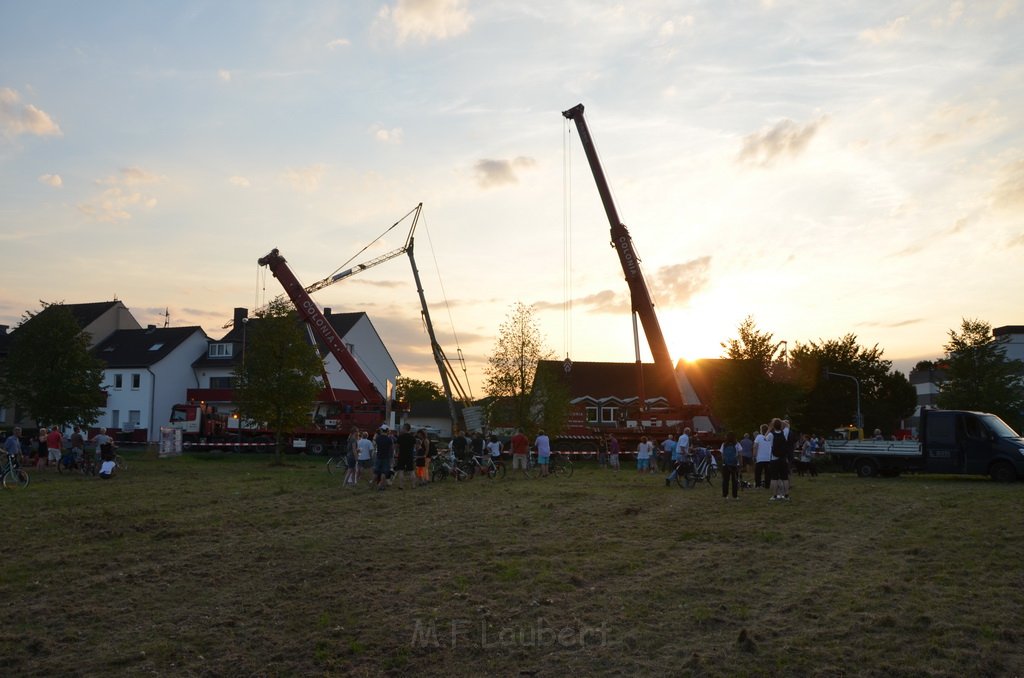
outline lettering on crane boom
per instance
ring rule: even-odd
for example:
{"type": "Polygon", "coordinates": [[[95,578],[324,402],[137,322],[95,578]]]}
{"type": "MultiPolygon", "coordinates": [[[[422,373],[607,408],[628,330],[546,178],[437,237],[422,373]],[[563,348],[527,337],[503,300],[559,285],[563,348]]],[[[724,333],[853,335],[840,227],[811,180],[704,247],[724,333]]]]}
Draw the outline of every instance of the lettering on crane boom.
{"type": "Polygon", "coordinates": [[[315,328],[323,340],[333,347],[338,348],[339,344],[335,341],[336,335],[329,326],[326,319],[315,312],[315,306],[313,301],[308,299],[302,302],[303,309],[308,319],[312,321],[315,328]]]}
{"type": "Polygon", "coordinates": [[[629,244],[629,236],[624,234],[619,236],[619,250],[622,254],[625,263],[630,276],[631,277],[636,277],[639,273],[637,263],[629,244]]]}

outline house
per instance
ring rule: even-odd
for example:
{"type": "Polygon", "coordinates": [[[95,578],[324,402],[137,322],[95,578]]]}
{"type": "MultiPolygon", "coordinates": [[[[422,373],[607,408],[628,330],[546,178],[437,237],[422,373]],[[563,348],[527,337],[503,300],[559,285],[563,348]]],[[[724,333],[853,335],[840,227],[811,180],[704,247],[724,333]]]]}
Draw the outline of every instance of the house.
{"type": "MultiPolygon", "coordinates": [[[[452,424],[448,401],[440,401],[425,401],[410,403],[408,411],[401,418],[400,424],[408,423],[414,431],[422,428],[437,433],[439,437],[447,439],[452,437],[452,424]]],[[[457,414],[461,414],[462,404],[455,404],[457,414]]]]}
{"type": "Polygon", "coordinates": [[[161,328],[151,325],[144,329],[122,329],[114,331],[92,350],[106,365],[103,382],[107,397],[106,406],[95,426],[104,427],[111,431],[122,431],[138,440],[158,440],[160,427],[168,423],[172,406],[183,398],[188,388],[194,385],[195,378],[191,368],[196,356],[205,352],[209,339],[200,326],[161,328]]]}
{"type": "MultiPolygon", "coordinates": [[[[141,326],[128,309],[121,301],[115,299],[111,301],[70,304],[59,304],[69,311],[82,331],[89,337],[89,347],[92,348],[116,331],[126,329],[140,329],[141,326]]],[[[14,403],[0,403],[0,427],[9,428],[16,424],[25,427],[32,427],[37,424],[28,420],[17,420],[14,403]]],[[[0,325],[0,359],[6,358],[11,342],[20,328],[32,322],[39,315],[46,312],[45,308],[9,333],[7,325],[0,325]]]]}
{"type": "MultiPolygon", "coordinates": [[[[231,330],[219,340],[211,341],[206,349],[191,365],[195,385],[184,394],[188,401],[202,401],[213,406],[216,411],[231,415],[238,411],[234,399],[234,373],[243,362],[250,329],[259,323],[261,319],[248,317],[248,309],[235,307],[231,330]]],[[[399,376],[398,368],[365,312],[333,314],[331,308],[324,308],[324,316],[341,337],[363,371],[374,384],[380,394],[386,397],[392,392],[399,376]]],[[[338,361],[321,342],[317,343],[335,399],[342,403],[358,402],[362,400],[354,382],[345,372],[338,361]]],[[[383,402],[381,404],[380,421],[384,420],[383,402]]],[[[325,394],[323,400],[331,397],[325,394]]]]}

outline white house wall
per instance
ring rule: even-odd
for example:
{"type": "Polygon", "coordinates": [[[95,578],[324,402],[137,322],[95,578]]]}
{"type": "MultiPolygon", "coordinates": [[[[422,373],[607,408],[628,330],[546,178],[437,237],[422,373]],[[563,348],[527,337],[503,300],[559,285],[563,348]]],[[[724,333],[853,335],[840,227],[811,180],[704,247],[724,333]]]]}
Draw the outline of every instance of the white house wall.
{"type": "MultiPolygon", "coordinates": [[[[364,314],[343,338],[345,343],[352,346],[353,353],[357,362],[382,395],[387,395],[387,382],[395,384],[399,371],[368,318],[364,314]]],[[[325,358],[325,367],[333,388],[356,390],[355,382],[344,372],[337,360],[331,353],[325,358]]]]}
{"type": "Polygon", "coordinates": [[[185,402],[188,389],[197,387],[191,364],[207,350],[208,340],[204,332],[198,331],[191,335],[166,357],[151,368],[157,379],[152,405],[152,415],[148,423],[148,440],[152,441],[159,440],[159,428],[169,423],[172,405],[185,402]]]}

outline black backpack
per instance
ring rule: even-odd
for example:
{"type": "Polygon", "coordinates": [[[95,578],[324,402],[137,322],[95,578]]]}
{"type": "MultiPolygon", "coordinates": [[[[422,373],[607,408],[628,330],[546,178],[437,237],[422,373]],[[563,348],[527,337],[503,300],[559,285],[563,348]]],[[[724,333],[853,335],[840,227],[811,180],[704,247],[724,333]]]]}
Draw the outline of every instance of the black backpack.
{"type": "Polygon", "coordinates": [[[782,430],[772,430],[772,456],[776,458],[784,459],[788,457],[788,444],[782,430]]]}

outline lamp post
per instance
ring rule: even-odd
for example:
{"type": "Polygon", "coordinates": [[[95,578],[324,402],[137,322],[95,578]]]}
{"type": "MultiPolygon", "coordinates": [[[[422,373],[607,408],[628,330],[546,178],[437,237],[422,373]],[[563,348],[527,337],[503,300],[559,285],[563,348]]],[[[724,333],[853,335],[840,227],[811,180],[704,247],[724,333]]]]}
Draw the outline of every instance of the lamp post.
{"type": "Polygon", "coordinates": [[[863,419],[861,409],[860,390],[859,379],[851,375],[844,374],[831,371],[826,367],[823,371],[826,379],[832,376],[838,376],[851,379],[855,382],[856,390],[856,421],[861,437],[863,434],[863,419]]]}
{"type": "MultiPolygon", "coordinates": [[[[241,373],[244,374],[245,364],[246,340],[246,333],[248,321],[248,317],[241,318],[242,326],[241,364],[241,373]]],[[[238,410],[238,437],[239,445],[241,446],[243,442],[243,433],[242,429],[243,425],[243,418],[241,409],[239,405],[238,410]]]]}

